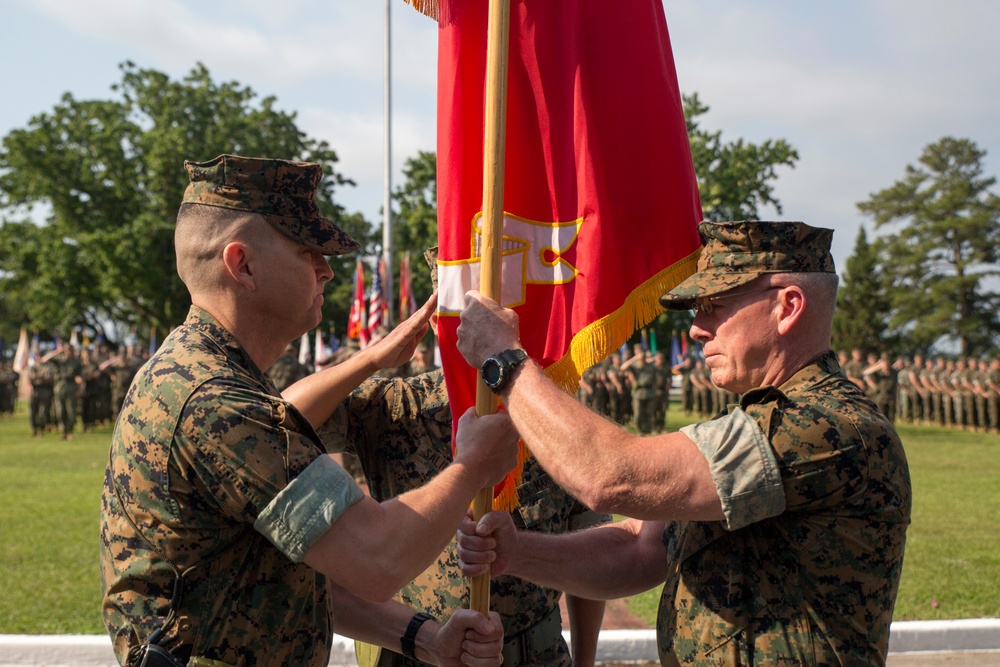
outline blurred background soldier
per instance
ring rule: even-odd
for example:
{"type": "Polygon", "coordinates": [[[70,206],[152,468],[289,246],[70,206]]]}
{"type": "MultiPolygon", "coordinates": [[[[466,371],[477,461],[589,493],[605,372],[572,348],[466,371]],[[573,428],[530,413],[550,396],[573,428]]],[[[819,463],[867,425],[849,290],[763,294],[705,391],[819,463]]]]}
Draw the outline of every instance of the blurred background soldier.
{"type": "Polygon", "coordinates": [[[80,404],[80,413],[84,433],[91,432],[99,420],[98,411],[100,401],[99,394],[100,389],[99,380],[101,374],[95,353],[85,348],[80,353],[81,367],[81,376],[83,383],[80,404]]]}
{"type": "Polygon", "coordinates": [[[14,370],[12,362],[4,362],[0,367],[0,414],[8,415],[12,415],[15,410],[18,394],[18,387],[20,376],[21,375],[14,370]]]}
{"type": "Polygon", "coordinates": [[[856,385],[865,392],[866,386],[863,376],[863,372],[865,365],[862,351],[856,348],[851,350],[851,357],[849,361],[842,365],[842,369],[847,377],[856,385]]]}
{"type": "Polygon", "coordinates": [[[868,358],[869,364],[862,372],[870,391],[870,396],[884,416],[894,423],[896,416],[896,406],[895,401],[897,384],[896,377],[896,372],[892,369],[888,353],[883,353],[880,358],[871,353],[868,358]]]}
{"type": "Polygon", "coordinates": [[[693,386],[690,378],[694,368],[694,361],[689,353],[678,363],[673,366],[673,371],[680,374],[681,378],[680,391],[680,398],[681,406],[685,416],[689,416],[693,409],[693,386]]]}
{"type": "MultiPolygon", "coordinates": [[[[452,458],[452,416],[442,370],[436,369],[410,377],[385,378],[373,376],[352,392],[317,431],[331,452],[349,449],[359,455],[373,498],[381,502],[423,485],[445,467],[452,458]]],[[[561,593],[508,575],[491,580],[490,607],[501,615],[505,633],[503,666],[588,667],[594,664],[598,636],[603,616],[604,602],[567,597],[573,647],[572,659],[563,635],[559,603],[561,593]]],[[[557,485],[531,456],[524,464],[522,481],[517,490],[520,506],[510,513],[519,528],[542,533],[561,533],[610,522],[611,516],[593,512],[557,485]]],[[[438,618],[446,618],[456,609],[469,606],[468,583],[459,570],[454,540],[431,566],[398,593],[396,599],[438,618]]],[[[382,650],[375,663],[380,667],[427,667],[424,663],[382,650]]],[[[431,329],[436,327],[436,313],[431,320],[431,329]]],[[[595,365],[590,381],[599,374],[595,365]]]]}
{"type": "Polygon", "coordinates": [[[938,373],[935,369],[930,359],[924,359],[918,355],[915,359],[915,368],[920,389],[920,423],[926,425],[933,424],[935,420],[934,405],[934,396],[938,373]]]}
{"type": "Polygon", "coordinates": [[[100,365],[99,370],[108,372],[111,386],[110,399],[112,415],[112,420],[116,421],[129,388],[134,377],[141,366],[140,362],[135,355],[134,346],[128,343],[122,353],[109,359],[100,365]]]}
{"type": "Polygon", "coordinates": [[[29,404],[30,420],[32,427],[32,434],[36,436],[42,434],[50,427],[54,390],[55,369],[46,357],[42,357],[29,369],[29,380],[31,387],[31,392],[29,404]]]}
{"type": "Polygon", "coordinates": [[[54,398],[57,418],[62,430],[62,439],[69,440],[73,438],[73,433],[77,416],[77,405],[82,392],[83,385],[82,372],[82,364],[73,347],[69,345],[64,345],[57,348],[53,363],[55,367],[54,398]]]}
{"type": "Polygon", "coordinates": [[[294,343],[290,343],[286,348],[284,352],[270,367],[266,372],[272,380],[280,393],[289,386],[311,374],[310,369],[298,361],[298,352],[294,343]]]}
{"type": "Polygon", "coordinates": [[[656,370],[651,364],[647,363],[645,352],[640,345],[635,345],[633,357],[622,365],[632,386],[633,423],[639,433],[647,434],[652,433],[655,398],[655,387],[657,376],[656,370]]]}
{"type": "Polygon", "coordinates": [[[658,351],[654,356],[653,366],[656,374],[654,408],[653,419],[653,432],[662,433],[665,427],[666,418],[669,408],[669,400],[673,377],[672,369],[666,362],[666,357],[662,351],[658,351]]]}
{"type": "Polygon", "coordinates": [[[986,376],[985,384],[988,391],[987,411],[989,418],[989,430],[995,433],[1000,432],[1000,358],[995,357],[990,360],[986,376]]]}
{"type": "Polygon", "coordinates": [[[905,357],[898,360],[897,379],[897,417],[901,422],[909,424],[912,423],[912,407],[914,391],[910,381],[911,361],[905,357]]]}

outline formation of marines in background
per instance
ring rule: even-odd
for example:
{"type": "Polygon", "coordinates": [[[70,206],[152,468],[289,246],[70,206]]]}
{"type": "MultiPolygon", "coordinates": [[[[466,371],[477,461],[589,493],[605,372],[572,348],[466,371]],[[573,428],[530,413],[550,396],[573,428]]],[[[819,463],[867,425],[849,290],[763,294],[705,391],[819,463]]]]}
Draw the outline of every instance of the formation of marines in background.
{"type": "MultiPolygon", "coordinates": [[[[56,431],[66,440],[72,439],[78,420],[85,433],[97,426],[114,422],[133,378],[147,357],[139,353],[135,345],[123,345],[120,352],[103,345],[78,349],[62,342],[52,350],[44,354],[25,370],[27,389],[29,419],[34,437],[56,431]]],[[[10,362],[5,362],[0,368],[0,414],[13,414],[21,384],[21,374],[17,373],[10,362]]]]}
{"type": "MultiPolygon", "coordinates": [[[[863,389],[889,418],[905,424],[936,426],[979,432],[1000,433],[1000,357],[896,357],[863,353],[858,349],[838,352],[839,363],[850,379],[863,389]]],[[[676,400],[685,415],[708,419],[738,400],[738,396],[714,386],[703,360],[693,351],[671,366],[662,351],[652,353],[638,345],[617,353],[584,372],[577,395],[580,401],[596,412],[620,424],[633,426],[639,433],[663,433],[671,399],[676,400]]],[[[77,420],[85,433],[100,425],[114,422],[132,378],[148,357],[134,345],[123,345],[120,353],[106,346],[78,350],[62,344],[27,369],[29,417],[33,434],[58,433],[65,439],[72,439],[77,420]]],[[[280,389],[313,372],[310,367],[298,361],[298,350],[294,346],[267,371],[280,389]]],[[[0,414],[13,415],[16,406],[20,376],[8,360],[0,366],[0,414]]],[[[433,347],[424,341],[411,363],[380,375],[408,377],[433,368],[433,347]]],[[[321,366],[336,365],[358,350],[356,340],[350,340],[328,359],[321,359],[321,366]]]]}
{"type": "MultiPolygon", "coordinates": [[[[987,358],[897,357],[864,353],[856,350],[838,352],[838,360],[846,375],[870,397],[887,417],[900,423],[944,427],[970,431],[1000,433],[1000,357],[987,358]]],[[[739,397],[714,385],[703,359],[692,351],[675,364],[669,365],[663,352],[652,353],[638,346],[615,354],[583,373],[577,398],[595,412],[623,425],[631,425],[642,434],[664,432],[670,400],[677,401],[686,417],[711,418],[729,405],[738,403],[739,397]]]]}

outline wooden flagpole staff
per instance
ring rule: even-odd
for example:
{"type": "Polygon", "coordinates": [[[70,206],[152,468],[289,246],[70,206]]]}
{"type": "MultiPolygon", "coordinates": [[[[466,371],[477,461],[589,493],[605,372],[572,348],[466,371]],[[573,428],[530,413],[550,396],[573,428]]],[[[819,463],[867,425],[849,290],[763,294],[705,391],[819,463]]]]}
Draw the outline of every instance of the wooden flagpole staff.
{"type": "MultiPolygon", "coordinates": [[[[506,115],[510,0],[490,0],[489,7],[485,96],[485,119],[483,197],[483,214],[480,283],[480,290],[486,296],[499,302],[501,291],[502,232],[506,128],[506,115]]],[[[490,604],[490,572],[473,578],[470,593],[470,607],[484,615],[488,615],[490,604]]],[[[496,413],[496,398],[480,377],[476,395],[476,413],[480,416],[496,413]]],[[[493,509],[493,488],[485,488],[478,492],[473,503],[474,518],[478,521],[481,517],[493,509]]]]}

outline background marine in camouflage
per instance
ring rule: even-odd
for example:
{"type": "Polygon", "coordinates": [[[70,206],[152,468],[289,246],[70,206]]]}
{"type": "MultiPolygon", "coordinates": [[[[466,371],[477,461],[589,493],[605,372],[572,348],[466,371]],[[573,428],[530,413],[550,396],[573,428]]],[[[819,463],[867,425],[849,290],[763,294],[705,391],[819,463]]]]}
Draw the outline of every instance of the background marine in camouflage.
{"type": "MultiPolygon", "coordinates": [[[[452,457],[452,417],[442,370],[437,369],[405,378],[372,377],[351,393],[317,432],[332,450],[347,449],[359,456],[373,498],[382,501],[423,485],[448,465],[452,457]]],[[[490,607],[501,615],[505,632],[504,664],[510,667],[521,665],[593,665],[596,655],[597,639],[603,615],[604,602],[576,598],[566,599],[572,627],[573,659],[563,638],[559,602],[561,593],[515,577],[501,576],[491,583],[490,607]]],[[[530,458],[524,465],[522,482],[517,491],[521,506],[511,514],[518,528],[545,533],[560,533],[608,522],[612,517],[591,511],[557,485],[535,460],[530,458]]],[[[443,619],[469,604],[468,582],[461,574],[453,541],[424,573],[401,590],[399,600],[443,619]]],[[[378,664],[382,667],[416,667],[423,664],[383,650],[378,664]]]]}

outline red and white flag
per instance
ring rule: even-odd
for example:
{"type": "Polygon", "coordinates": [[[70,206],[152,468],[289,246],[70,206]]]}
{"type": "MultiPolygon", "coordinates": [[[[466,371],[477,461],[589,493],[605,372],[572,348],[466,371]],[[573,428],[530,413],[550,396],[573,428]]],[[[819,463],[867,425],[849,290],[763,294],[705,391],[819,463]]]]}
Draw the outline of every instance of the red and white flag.
{"type": "Polygon", "coordinates": [[[371,291],[369,299],[368,322],[368,328],[369,340],[374,340],[379,334],[379,328],[388,320],[385,316],[386,306],[382,291],[384,268],[384,261],[380,259],[378,263],[377,269],[374,273],[371,291]]]}
{"type": "MultiPolygon", "coordinates": [[[[701,243],[695,227],[702,216],[684,116],[661,0],[563,0],[555,2],[512,0],[509,44],[501,303],[519,312],[521,343],[556,383],[573,391],[582,371],[607,356],[662,311],[657,298],[693,272],[701,243]]],[[[456,332],[466,290],[479,288],[479,251],[483,198],[484,89],[488,3],[484,0],[440,0],[437,145],[439,246],[438,268],[441,357],[455,421],[475,401],[477,370],[469,367],[455,348],[456,332]]],[[[494,490],[498,507],[515,507],[515,476],[494,490]]]]}
{"type": "Polygon", "coordinates": [[[364,272],[362,263],[360,259],[356,262],[355,283],[355,288],[347,326],[347,337],[359,340],[360,347],[366,347],[369,338],[367,326],[366,307],[364,295],[364,272]]]}

